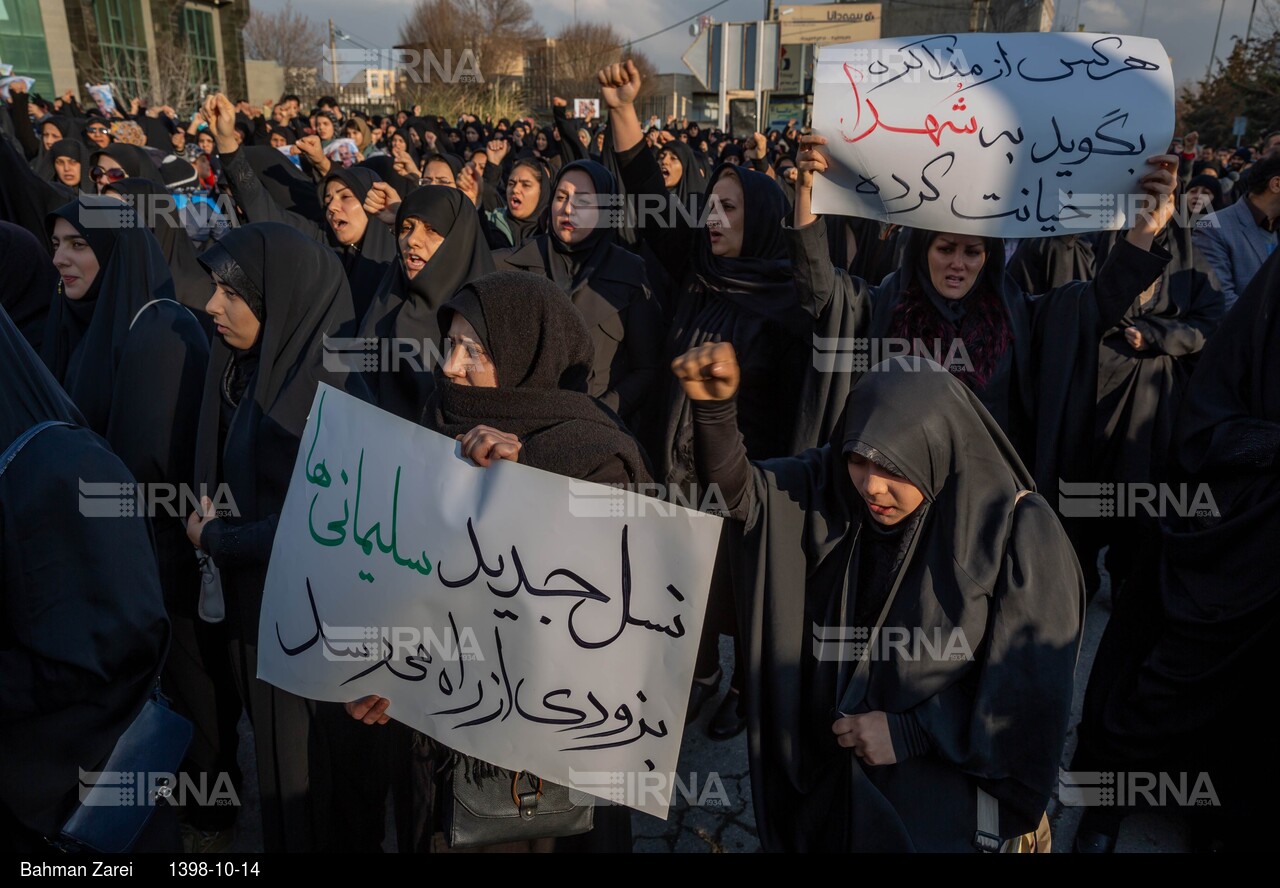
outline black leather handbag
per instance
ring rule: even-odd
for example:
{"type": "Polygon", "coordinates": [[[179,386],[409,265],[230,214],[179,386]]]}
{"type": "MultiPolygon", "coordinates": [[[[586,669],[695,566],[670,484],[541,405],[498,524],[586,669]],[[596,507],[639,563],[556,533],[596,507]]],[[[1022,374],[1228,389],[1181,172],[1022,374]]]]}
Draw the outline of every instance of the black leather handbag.
{"type": "Polygon", "coordinates": [[[193,724],[171,709],[157,687],[130,725],[121,736],[93,782],[87,786],[81,777],[81,802],[63,826],[53,845],[62,850],[72,852],[122,853],[130,851],[149,821],[157,805],[169,803],[160,796],[169,796],[174,788],[156,775],[177,775],[193,735],[193,724]]]}
{"type": "Polygon", "coordinates": [[[463,758],[450,769],[446,785],[451,800],[446,810],[445,831],[450,848],[462,849],[545,838],[569,837],[591,831],[594,821],[594,805],[574,805],[568,787],[548,782],[528,772],[513,772],[503,769],[492,769],[497,772],[483,777],[473,774],[469,759],[463,758]]]}

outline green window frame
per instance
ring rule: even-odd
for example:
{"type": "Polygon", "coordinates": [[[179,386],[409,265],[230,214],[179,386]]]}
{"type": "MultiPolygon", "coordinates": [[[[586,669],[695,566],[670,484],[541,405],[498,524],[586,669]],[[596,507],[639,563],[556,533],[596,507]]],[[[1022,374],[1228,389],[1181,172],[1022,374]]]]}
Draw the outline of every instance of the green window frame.
{"type": "Polygon", "coordinates": [[[214,15],[211,11],[199,9],[188,6],[182,9],[181,30],[192,58],[195,84],[207,84],[212,88],[218,87],[219,81],[215,33],[214,15]]]}
{"type": "Polygon", "coordinates": [[[93,5],[101,63],[106,73],[117,89],[117,97],[140,95],[145,94],[150,78],[149,58],[143,18],[139,0],[98,0],[93,5]]]}
{"type": "Polygon", "coordinates": [[[51,66],[44,34],[42,17],[38,0],[0,0],[0,62],[13,66],[13,74],[33,77],[37,81],[33,90],[46,96],[54,96],[55,90],[52,80],[51,66]]]}

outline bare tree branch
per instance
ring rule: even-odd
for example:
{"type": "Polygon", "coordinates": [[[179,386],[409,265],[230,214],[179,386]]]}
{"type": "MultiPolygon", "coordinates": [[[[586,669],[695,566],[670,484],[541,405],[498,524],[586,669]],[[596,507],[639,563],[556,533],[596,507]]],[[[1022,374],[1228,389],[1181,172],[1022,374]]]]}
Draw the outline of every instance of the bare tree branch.
{"type": "Polygon", "coordinates": [[[325,35],[320,25],[293,7],[292,0],[288,0],[280,11],[273,14],[253,10],[243,30],[245,58],[277,62],[284,70],[286,92],[301,92],[316,83],[314,73],[320,65],[325,35]]]}

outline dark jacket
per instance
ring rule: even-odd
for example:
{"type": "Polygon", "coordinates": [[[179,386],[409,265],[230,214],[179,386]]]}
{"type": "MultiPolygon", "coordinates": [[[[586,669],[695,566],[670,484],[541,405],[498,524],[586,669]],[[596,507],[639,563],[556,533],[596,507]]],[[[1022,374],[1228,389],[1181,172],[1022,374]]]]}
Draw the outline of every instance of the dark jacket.
{"type": "MultiPolygon", "coordinates": [[[[595,353],[587,391],[625,419],[630,420],[653,391],[661,371],[663,333],[660,309],[648,289],[643,260],[616,245],[610,245],[607,258],[568,295],[582,314],[590,330],[595,353]]],[[[544,254],[550,247],[545,234],[526,242],[523,246],[495,252],[494,261],[498,269],[525,271],[549,277],[544,254]]]]}

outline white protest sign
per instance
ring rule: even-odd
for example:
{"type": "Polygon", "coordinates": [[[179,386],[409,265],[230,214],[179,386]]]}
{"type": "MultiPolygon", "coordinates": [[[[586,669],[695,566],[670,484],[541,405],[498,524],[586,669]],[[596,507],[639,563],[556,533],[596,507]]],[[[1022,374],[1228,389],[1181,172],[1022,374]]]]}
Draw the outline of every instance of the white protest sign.
{"type": "Polygon", "coordinates": [[[483,469],[460,457],[458,443],[322,384],[317,391],[275,537],[261,612],[258,677],[280,688],[310,699],[345,702],[376,694],[392,701],[387,714],[456,750],[511,770],[524,770],[580,791],[582,803],[601,797],[665,818],[671,800],[688,698],[722,519],[610,487],[580,482],[504,460],[483,469]]]}
{"type": "Polygon", "coordinates": [[[929,230],[1019,238],[1128,227],[1134,210],[1143,207],[1139,179],[1152,170],[1144,161],[1168,150],[1174,126],[1173,81],[1167,53],[1156,39],[1076,33],[967,34],[878,40],[821,48],[815,71],[813,131],[826,137],[832,169],[815,178],[813,212],[866,217],[929,230]]]}
{"type": "Polygon", "coordinates": [[[574,100],[574,117],[579,118],[585,118],[589,117],[596,118],[600,117],[600,100],[597,98],[578,98],[574,100]]]}

